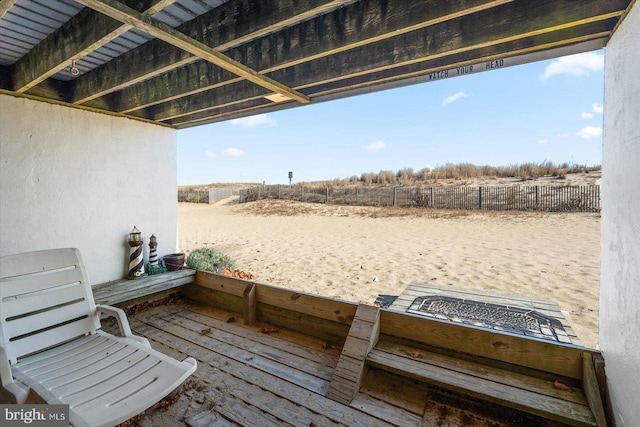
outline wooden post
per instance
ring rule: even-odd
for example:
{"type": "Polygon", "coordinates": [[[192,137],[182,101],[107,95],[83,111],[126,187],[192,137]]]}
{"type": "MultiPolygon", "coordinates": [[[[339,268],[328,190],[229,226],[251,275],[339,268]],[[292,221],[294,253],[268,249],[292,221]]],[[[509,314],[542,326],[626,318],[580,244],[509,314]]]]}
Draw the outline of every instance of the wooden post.
{"type": "Polygon", "coordinates": [[[430,190],[430,206],[432,209],[435,205],[434,200],[434,194],[433,187],[431,187],[430,190]]]}
{"type": "Polygon", "coordinates": [[[481,211],[482,207],[482,187],[479,187],[479,192],[478,196],[479,202],[479,208],[481,211]]]}
{"type": "Polygon", "coordinates": [[[280,189],[280,185],[279,183],[277,188],[278,190],[278,194],[277,198],[280,199],[281,195],[280,189]]]}
{"type": "Polygon", "coordinates": [[[328,204],[329,200],[329,188],[327,185],[326,192],[326,198],[325,203],[328,204]]]}
{"type": "Polygon", "coordinates": [[[244,304],[244,324],[249,325],[255,324],[257,317],[257,310],[255,285],[253,283],[249,283],[244,290],[243,294],[244,304]]]}
{"type": "Polygon", "coordinates": [[[393,197],[392,206],[396,206],[397,204],[397,187],[394,187],[393,190],[393,197]]]}
{"type": "Polygon", "coordinates": [[[359,202],[358,197],[358,189],[356,186],[356,204],[357,206],[359,202]]]}
{"type": "Polygon", "coordinates": [[[597,381],[595,369],[593,363],[593,359],[591,354],[586,352],[582,352],[583,366],[583,376],[582,380],[583,386],[583,390],[589,406],[594,416],[598,427],[605,427],[607,424],[606,417],[601,397],[599,385],[597,381]]]}

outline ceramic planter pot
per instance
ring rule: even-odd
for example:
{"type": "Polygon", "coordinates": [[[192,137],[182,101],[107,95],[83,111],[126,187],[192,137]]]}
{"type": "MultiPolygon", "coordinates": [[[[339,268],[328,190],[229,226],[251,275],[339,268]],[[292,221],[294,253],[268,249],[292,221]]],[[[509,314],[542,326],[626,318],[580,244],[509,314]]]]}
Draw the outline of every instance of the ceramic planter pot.
{"type": "Polygon", "coordinates": [[[182,269],[185,261],[185,253],[175,253],[173,254],[169,254],[162,257],[165,263],[165,267],[166,267],[168,271],[174,271],[182,269]]]}

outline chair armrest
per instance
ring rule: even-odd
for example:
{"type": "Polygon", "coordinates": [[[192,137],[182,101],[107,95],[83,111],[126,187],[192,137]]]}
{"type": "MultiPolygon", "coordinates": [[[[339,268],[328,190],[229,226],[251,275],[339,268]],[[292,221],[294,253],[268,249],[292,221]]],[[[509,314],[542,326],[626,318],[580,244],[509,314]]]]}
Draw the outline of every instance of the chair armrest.
{"type": "Polygon", "coordinates": [[[132,337],[133,335],[131,331],[127,317],[123,310],[112,306],[98,304],[96,307],[96,312],[99,313],[101,312],[111,316],[115,317],[118,323],[121,335],[125,337],[132,337]]]}
{"type": "Polygon", "coordinates": [[[21,404],[26,402],[28,397],[28,391],[17,385],[14,381],[9,361],[5,350],[3,346],[0,346],[0,377],[2,388],[3,389],[0,395],[11,400],[15,400],[15,402],[10,402],[21,404]]]}
{"type": "Polygon", "coordinates": [[[2,382],[2,386],[5,387],[10,384],[14,383],[10,364],[4,347],[0,344],[0,378],[2,382]]]}

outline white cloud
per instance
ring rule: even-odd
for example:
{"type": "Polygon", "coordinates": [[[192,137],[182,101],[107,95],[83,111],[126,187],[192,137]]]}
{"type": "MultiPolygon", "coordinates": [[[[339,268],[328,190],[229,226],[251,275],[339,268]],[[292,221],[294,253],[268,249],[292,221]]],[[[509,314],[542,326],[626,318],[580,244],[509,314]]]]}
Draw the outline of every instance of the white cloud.
{"type": "Polygon", "coordinates": [[[603,113],[604,108],[603,105],[602,105],[595,103],[592,105],[592,109],[594,113],[603,113]]]}
{"type": "Polygon", "coordinates": [[[379,140],[381,141],[377,141],[367,146],[366,149],[370,151],[374,151],[381,150],[385,148],[386,148],[386,144],[383,141],[379,140]]]}
{"type": "Polygon", "coordinates": [[[208,150],[204,152],[204,156],[208,158],[215,158],[216,156],[215,152],[209,151],[208,150]]]}
{"type": "Polygon", "coordinates": [[[542,140],[538,140],[538,144],[543,145],[547,145],[549,142],[549,140],[547,139],[540,139],[542,140]]]}
{"type": "Polygon", "coordinates": [[[259,125],[263,125],[276,126],[277,122],[266,114],[260,114],[258,115],[230,120],[230,124],[243,127],[254,127],[259,125]]]}
{"type": "Polygon", "coordinates": [[[604,70],[604,55],[599,53],[591,52],[587,52],[563,57],[553,60],[545,69],[541,79],[544,80],[555,75],[565,75],[577,77],[589,76],[591,72],[604,70]]]}
{"type": "Polygon", "coordinates": [[[592,113],[582,112],[581,114],[581,118],[586,119],[590,119],[594,117],[594,114],[592,113]]]}
{"type": "Polygon", "coordinates": [[[562,138],[566,138],[571,136],[571,133],[569,132],[565,132],[557,134],[558,137],[562,138]]]}
{"type": "Polygon", "coordinates": [[[471,96],[470,95],[470,94],[463,92],[458,92],[456,93],[443,99],[442,104],[442,106],[445,106],[454,102],[460,99],[471,96]]]}
{"type": "Polygon", "coordinates": [[[580,131],[576,133],[576,136],[581,137],[579,138],[590,139],[596,137],[601,136],[603,131],[601,127],[585,126],[580,131]]]}
{"type": "Polygon", "coordinates": [[[241,150],[236,148],[226,148],[222,153],[223,155],[231,157],[240,157],[244,155],[245,154],[244,151],[241,150]]]}

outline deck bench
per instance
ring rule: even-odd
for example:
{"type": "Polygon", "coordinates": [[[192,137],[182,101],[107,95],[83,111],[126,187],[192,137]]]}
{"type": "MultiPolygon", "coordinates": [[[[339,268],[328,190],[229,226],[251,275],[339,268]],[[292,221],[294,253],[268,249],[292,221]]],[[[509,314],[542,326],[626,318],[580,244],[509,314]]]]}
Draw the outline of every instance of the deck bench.
{"type": "Polygon", "coordinates": [[[368,308],[368,319],[373,319],[363,332],[363,323],[354,323],[344,346],[329,388],[329,396],[342,402],[349,402],[358,392],[365,370],[370,367],[383,370],[461,394],[569,425],[578,426],[606,426],[607,422],[603,406],[600,386],[604,381],[596,375],[596,364],[599,373],[603,373],[603,359],[598,351],[579,346],[531,338],[443,321],[380,308],[377,316],[368,308]]]}

